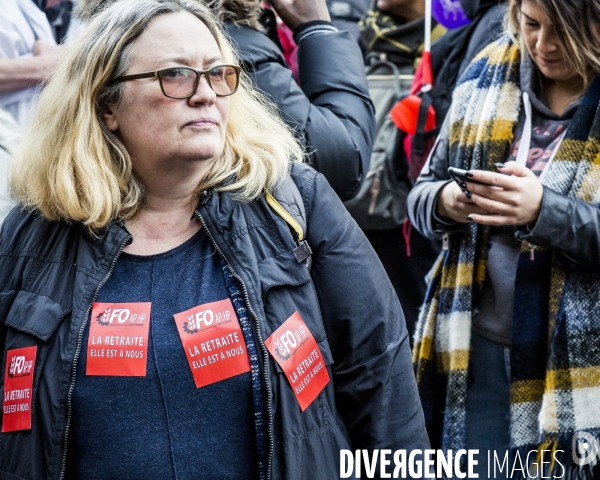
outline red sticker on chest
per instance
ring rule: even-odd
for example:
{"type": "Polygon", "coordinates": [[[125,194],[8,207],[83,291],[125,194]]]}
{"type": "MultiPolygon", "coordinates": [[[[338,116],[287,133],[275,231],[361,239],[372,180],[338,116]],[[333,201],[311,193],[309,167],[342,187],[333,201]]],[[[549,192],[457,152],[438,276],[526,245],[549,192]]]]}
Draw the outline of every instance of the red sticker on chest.
{"type": "Polygon", "coordinates": [[[8,432],[31,429],[31,415],[32,393],[33,381],[37,346],[8,350],[7,354],[4,387],[2,418],[2,432],[8,432]]]}
{"type": "Polygon", "coordinates": [[[322,355],[314,338],[298,312],[294,312],[264,343],[273,357],[284,371],[303,412],[307,408],[329,382],[329,376],[322,355]]]}
{"type": "Polygon", "coordinates": [[[229,298],[221,301],[201,305],[174,315],[175,321],[196,386],[198,388],[250,371],[250,363],[243,334],[233,306],[229,298]]]}
{"type": "Polygon", "coordinates": [[[146,376],[147,347],[151,307],[151,302],[139,302],[135,303],[93,303],[87,351],[87,360],[86,375],[91,376],[146,376]]]}

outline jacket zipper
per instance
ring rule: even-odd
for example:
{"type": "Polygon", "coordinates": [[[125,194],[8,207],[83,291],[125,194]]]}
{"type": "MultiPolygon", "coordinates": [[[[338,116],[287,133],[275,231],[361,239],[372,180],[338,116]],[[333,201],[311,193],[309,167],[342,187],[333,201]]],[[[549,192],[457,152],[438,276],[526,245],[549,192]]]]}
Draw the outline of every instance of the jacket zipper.
{"type": "Polygon", "coordinates": [[[63,446],[64,450],[62,466],[60,476],[60,480],[64,478],[66,466],[68,438],[70,426],[71,410],[71,399],[74,387],[77,363],[80,353],[83,334],[94,302],[98,295],[100,290],[112,274],[116,263],[119,257],[126,245],[132,237],[130,234],[125,240],[124,240],[112,262],[109,271],[105,277],[97,287],[91,302],[88,308],[78,335],[78,340],[73,362],[70,387],[69,387],[67,399],[67,419],[63,446]]]}
{"type": "Polygon", "coordinates": [[[241,277],[235,272],[230,263],[216,242],[199,211],[195,212],[215,248],[225,261],[231,273],[239,282],[242,288],[246,304],[255,321],[257,335],[259,344],[263,352],[264,365],[262,370],[263,376],[263,381],[265,382],[267,393],[268,432],[269,442],[269,451],[267,463],[267,480],[271,478],[272,456],[274,448],[272,412],[271,406],[272,400],[272,395],[270,382],[268,376],[268,353],[263,341],[258,317],[252,308],[246,286],[241,277]]]}

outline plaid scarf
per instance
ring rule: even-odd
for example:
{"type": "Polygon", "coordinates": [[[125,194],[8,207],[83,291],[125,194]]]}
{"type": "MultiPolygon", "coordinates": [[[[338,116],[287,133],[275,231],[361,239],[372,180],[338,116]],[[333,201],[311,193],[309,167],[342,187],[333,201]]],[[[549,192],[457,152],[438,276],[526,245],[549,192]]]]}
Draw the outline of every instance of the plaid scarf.
{"type": "MultiPolygon", "coordinates": [[[[537,247],[534,259],[529,258],[531,245],[524,242],[517,269],[512,330],[510,404],[512,453],[520,452],[524,465],[526,452],[536,449],[563,450],[557,457],[567,470],[565,478],[600,478],[598,463],[579,468],[571,459],[572,438],[576,432],[584,431],[600,439],[600,273],[570,261],[558,252],[537,247]]],[[[416,330],[413,357],[420,394],[428,424],[438,425],[441,446],[456,451],[466,447],[466,402],[473,299],[481,289],[485,276],[489,228],[471,223],[459,234],[450,237],[449,249],[441,254],[432,271],[432,277],[416,330]]],[[[520,51],[506,36],[480,53],[462,77],[454,93],[451,113],[450,158],[453,165],[467,169],[493,170],[493,164],[506,159],[521,106],[519,74],[520,51]]],[[[575,115],[543,182],[548,187],[560,193],[594,204],[600,203],[600,76],[591,85],[575,115]]],[[[562,474],[554,461],[549,470],[562,474]]]]}

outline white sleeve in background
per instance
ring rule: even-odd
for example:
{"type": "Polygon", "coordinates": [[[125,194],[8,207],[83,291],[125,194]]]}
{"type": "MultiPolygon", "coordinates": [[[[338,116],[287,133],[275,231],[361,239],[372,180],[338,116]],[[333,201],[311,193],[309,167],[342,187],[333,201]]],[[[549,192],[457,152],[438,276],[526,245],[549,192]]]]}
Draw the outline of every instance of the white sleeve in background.
{"type": "MultiPolygon", "coordinates": [[[[26,57],[32,55],[34,44],[38,39],[50,44],[56,44],[50,25],[44,13],[30,0],[2,0],[2,7],[3,11],[0,17],[0,58],[7,59],[14,59],[26,57]]],[[[23,127],[28,123],[35,104],[36,88],[31,88],[23,90],[0,95],[0,106],[4,107],[23,127]]]]}

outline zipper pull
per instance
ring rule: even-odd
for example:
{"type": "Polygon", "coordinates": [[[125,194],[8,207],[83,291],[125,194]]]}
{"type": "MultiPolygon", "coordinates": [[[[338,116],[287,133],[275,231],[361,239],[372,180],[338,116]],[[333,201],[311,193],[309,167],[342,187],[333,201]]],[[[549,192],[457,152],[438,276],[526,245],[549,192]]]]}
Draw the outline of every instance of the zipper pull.
{"type": "Polygon", "coordinates": [[[444,232],[442,239],[443,243],[442,246],[442,250],[447,251],[449,248],[449,237],[447,232],[444,232]]]}
{"type": "Polygon", "coordinates": [[[373,215],[377,201],[377,199],[381,189],[381,173],[384,168],[380,166],[377,171],[373,180],[370,190],[371,198],[369,207],[368,212],[369,215],[373,215]]]}
{"type": "Polygon", "coordinates": [[[530,244],[530,256],[529,258],[532,262],[535,258],[535,245],[530,244]]]}

